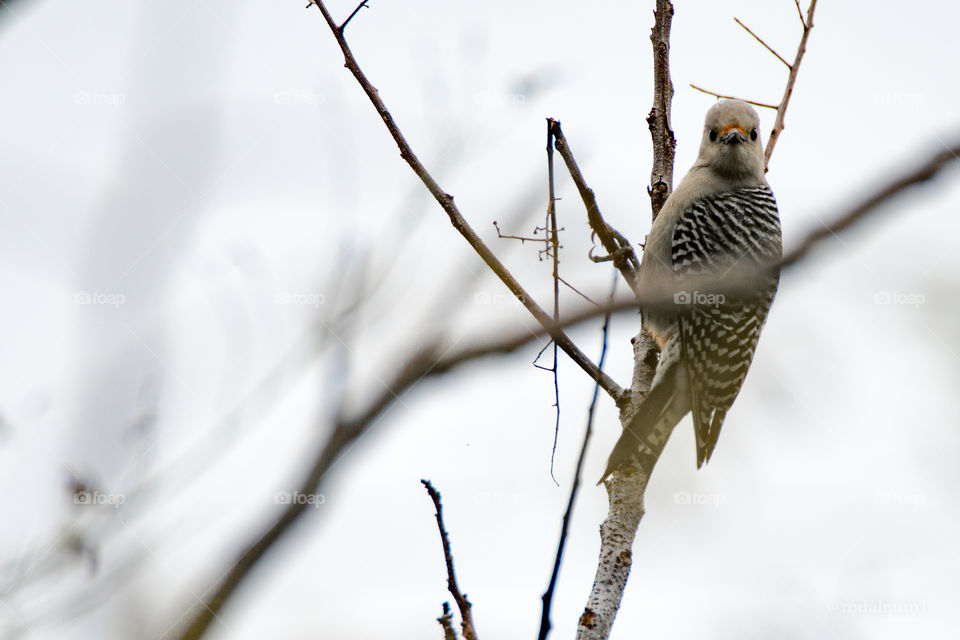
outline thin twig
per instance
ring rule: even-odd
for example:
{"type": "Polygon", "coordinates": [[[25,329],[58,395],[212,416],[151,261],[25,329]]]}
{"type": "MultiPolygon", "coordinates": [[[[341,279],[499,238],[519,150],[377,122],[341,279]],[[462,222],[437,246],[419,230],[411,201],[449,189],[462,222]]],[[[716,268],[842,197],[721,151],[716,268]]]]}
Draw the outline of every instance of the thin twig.
{"type": "Polygon", "coordinates": [[[689,86],[694,89],[703,93],[722,99],[728,99],[739,100],[755,106],[776,110],[778,107],[775,105],[745,99],[719,93],[704,89],[694,84],[690,83],[689,86]]]}
{"type": "Polygon", "coordinates": [[[592,304],[597,304],[588,296],[561,277],[558,276],[559,281],[567,287],[572,291],[592,304]]]}
{"type": "Polygon", "coordinates": [[[811,0],[806,19],[803,22],[803,31],[793,63],[792,63],[783,95],[778,107],[776,118],[765,149],[765,162],[768,167],[776,142],[785,126],[784,122],[786,113],[792,94],[793,89],[803,56],[806,50],[806,46],[809,35],[813,27],[813,18],[817,0],[811,0]]]}
{"type": "Polygon", "coordinates": [[[443,522],[440,495],[434,488],[429,480],[421,479],[421,482],[426,489],[435,506],[436,511],[435,515],[442,543],[448,579],[448,588],[458,607],[461,615],[461,624],[464,640],[476,640],[476,636],[471,615],[471,604],[461,592],[457,583],[448,535],[443,522]]]}
{"type": "Polygon", "coordinates": [[[798,16],[801,22],[801,24],[805,26],[806,24],[801,7],[800,8],[799,0],[794,0],[795,5],[798,12],[798,16]]]}
{"type": "MultiPolygon", "coordinates": [[[[553,318],[555,322],[559,321],[560,312],[559,307],[559,287],[560,283],[559,268],[559,242],[556,217],[556,207],[553,154],[553,133],[551,127],[551,122],[548,118],[546,153],[548,169],[548,204],[546,216],[545,228],[549,228],[548,237],[552,246],[552,274],[554,289],[554,301],[553,318]]],[[[555,427],[550,462],[550,476],[554,483],[559,486],[555,476],[554,469],[556,450],[559,435],[560,417],[560,408],[558,374],[558,350],[556,341],[554,341],[552,370],[555,395],[555,427]]]]}
{"type": "MultiPolygon", "coordinates": [[[[504,234],[500,230],[497,220],[492,223],[496,230],[498,235],[498,239],[508,239],[519,240],[522,244],[528,241],[533,242],[547,243],[549,240],[546,236],[542,238],[504,234]]],[[[535,233],[541,229],[537,227],[534,232],[535,233]]]]}
{"type": "MultiPolygon", "coordinates": [[[[352,73],[372,104],[397,145],[403,158],[447,214],[452,224],[490,268],[542,326],[551,326],[551,319],[475,232],[454,203],[453,196],[445,192],[419,160],[401,132],[396,122],[377,92],[360,68],[351,50],[324,3],[318,0],[313,3],[322,14],[342,51],[347,69],[352,73]]],[[[618,403],[622,402],[623,389],[591,361],[586,356],[566,334],[559,332],[551,336],[574,362],[588,373],[592,379],[599,380],[602,387],[618,403]]]]}
{"type": "Polygon", "coordinates": [[[362,8],[370,8],[367,4],[368,0],[363,0],[354,10],[348,17],[338,28],[338,32],[342,35],[347,25],[360,10],[362,8]]]}
{"type": "Polygon", "coordinates": [[[440,625],[444,633],[444,640],[457,640],[457,636],[452,624],[452,614],[448,603],[444,602],[442,606],[443,608],[443,613],[441,617],[437,618],[437,621],[440,625]]]}
{"type": "Polygon", "coordinates": [[[789,68],[791,68],[790,64],[762,39],[758,36],[742,22],[738,18],[734,17],[734,20],[745,30],[785,65],[789,68]]]}
{"type": "MultiPolygon", "coordinates": [[[[587,422],[567,505],[562,521],[560,537],[551,576],[548,587],[542,596],[542,613],[538,640],[546,640],[552,626],[550,620],[550,612],[554,591],[562,561],[568,531],[581,481],[583,464],[585,459],[588,446],[592,433],[595,411],[599,393],[599,388],[596,384],[588,411],[587,422]]],[[[598,366],[602,369],[606,358],[608,335],[611,315],[609,311],[605,316],[602,331],[602,345],[598,366]]],[[[613,301],[615,295],[617,283],[617,273],[615,270],[609,298],[609,304],[613,301]]]]}

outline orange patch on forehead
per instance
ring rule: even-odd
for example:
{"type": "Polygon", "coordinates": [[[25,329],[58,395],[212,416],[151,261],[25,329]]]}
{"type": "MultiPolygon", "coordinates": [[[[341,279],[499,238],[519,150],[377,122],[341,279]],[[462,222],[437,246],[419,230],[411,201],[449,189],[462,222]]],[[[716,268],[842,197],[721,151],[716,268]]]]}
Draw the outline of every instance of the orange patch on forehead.
{"type": "Polygon", "coordinates": [[[734,129],[738,130],[741,134],[746,135],[746,132],[743,127],[738,124],[725,125],[721,130],[721,135],[725,135],[734,129]]]}

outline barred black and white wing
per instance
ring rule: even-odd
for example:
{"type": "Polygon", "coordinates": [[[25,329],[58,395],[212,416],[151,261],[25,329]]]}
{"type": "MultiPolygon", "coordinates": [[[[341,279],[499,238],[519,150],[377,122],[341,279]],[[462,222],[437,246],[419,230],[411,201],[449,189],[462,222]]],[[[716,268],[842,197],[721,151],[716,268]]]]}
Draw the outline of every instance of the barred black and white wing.
{"type": "Polygon", "coordinates": [[[691,305],[679,315],[682,357],[688,377],[697,445],[697,465],[702,466],[712,455],[726,414],[740,391],[753,357],[760,333],[777,290],[779,275],[761,271],[762,267],[778,260],[782,251],[780,223],[775,199],[769,188],[765,186],[737,190],[713,195],[696,201],[678,217],[671,244],[673,272],[682,278],[695,277],[698,282],[716,279],[721,287],[713,291],[689,291],[681,301],[691,305]],[[749,282],[747,295],[723,295],[724,277],[735,273],[742,284],[744,273],[755,275],[749,282]]]}

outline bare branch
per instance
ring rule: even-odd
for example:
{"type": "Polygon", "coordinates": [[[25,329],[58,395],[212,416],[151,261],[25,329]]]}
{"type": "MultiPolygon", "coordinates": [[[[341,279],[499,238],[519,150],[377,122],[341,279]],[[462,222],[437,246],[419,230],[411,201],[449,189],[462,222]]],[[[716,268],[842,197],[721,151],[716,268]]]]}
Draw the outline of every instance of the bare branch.
{"type": "MultiPolygon", "coordinates": [[[[635,293],[639,293],[639,286],[637,280],[637,273],[639,262],[629,242],[615,229],[606,222],[600,212],[593,190],[589,188],[575,160],[569,145],[562,132],[560,122],[552,119],[547,119],[553,136],[555,147],[562,157],[587,209],[588,221],[592,230],[600,240],[609,257],[614,262],[614,266],[621,272],[628,284],[635,293]]],[[[595,261],[602,261],[608,257],[597,258],[590,256],[595,261]]]]}
{"type": "Polygon", "coordinates": [[[674,161],[676,142],[670,123],[671,105],[674,91],[669,69],[669,35],[674,11],[672,3],[667,0],[656,0],[655,23],[650,36],[653,47],[654,69],[654,99],[653,106],[646,120],[653,140],[653,163],[648,191],[655,219],[672,190],[674,161]]]}
{"type": "Polygon", "coordinates": [[[451,549],[447,532],[443,521],[440,495],[428,480],[422,479],[421,482],[426,489],[435,506],[436,511],[435,515],[442,543],[448,578],[448,588],[458,607],[461,615],[461,624],[464,640],[476,640],[477,636],[474,629],[471,612],[472,605],[461,592],[457,583],[451,549]]]}
{"type": "MultiPolygon", "coordinates": [[[[559,288],[561,279],[559,275],[559,252],[560,248],[556,217],[556,205],[553,154],[553,136],[552,121],[548,119],[546,152],[548,169],[548,204],[545,223],[544,227],[547,231],[549,241],[548,248],[552,246],[552,276],[554,287],[554,303],[553,318],[554,322],[559,321],[559,288]]],[[[555,425],[550,462],[550,475],[555,484],[559,486],[554,473],[554,465],[560,425],[560,405],[558,375],[558,360],[557,343],[553,341],[553,364],[551,369],[555,393],[555,425]]]]}
{"type": "Polygon", "coordinates": [[[801,24],[805,26],[806,24],[801,7],[800,8],[799,0],[794,0],[795,5],[798,12],[798,16],[801,22],[801,24]]]}
{"type": "MultiPolygon", "coordinates": [[[[345,39],[323,2],[316,0],[313,4],[320,10],[343,53],[347,69],[352,73],[374,107],[399,148],[403,158],[447,214],[452,224],[490,268],[542,326],[550,326],[550,317],[534,300],[476,233],[462,215],[454,202],[453,196],[444,191],[416,156],[377,92],[360,68],[345,39]]],[[[622,402],[623,389],[591,361],[586,356],[567,335],[561,331],[551,336],[565,353],[593,379],[599,381],[602,387],[617,403],[622,402]]]]}
{"type": "Polygon", "coordinates": [[[771,47],[763,40],[758,36],[742,22],[736,17],[733,19],[745,30],[777,58],[785,65],[791,69],[791,65],[771,47]]]}
{"type": "Polygon", "coordinates": [[[755,106],[776,110],[778,107],[774,105],[736,97],[719,93],[702,88],[694,84],[690,83],[689,86],[694,89],[701,92],[715,97],[719,99],[728,99],[739,100],[755,106]]]}
{"type": "Polygon", "coordinates": [[[582,292],[564,279],[564,278],[558,276],[558,280],[573,292],[592,304],[597,304],[586,294],[582,292]]]}
{"type": "Polygon", "coordinates": [[[444,633],[444,640],[457,640],[457,636],[455,631],[452,626],[452,615],[449,607],[449,603],[445,602],[443,604],[443,613],[441,617],[437,618],[437,620],[441,627],[444,633]]]}
{"type": "MultiPolygon", "coordinates": [[[[817,0],[811,0],[806,19],[803,22],[803,31],[794,60],[791,65],[784,93],[777,109],[777,115],[765,149],[765,161],[768,166],[776,143],[785,126],[784,122],[786,113],[792,94],[793,89],[803,56],[806,50],[806,46],[809,35],[813,27],[813,18],[817,0]]],[[[797,7],[799,12],[799,3],[797,7]]]]}
{"type": "MultiPolygon", "coordinates": [[[[504,234],[499,227],[498,221],[493,221],[493,225],[496,230],[498,235],[498,239],[508,239],[519,240],[522,244],[528,241],[542,243],[548,243],[549,239],[546,237],[542,238],[504,234]]],[[[534,233],[540,230],[539,227],[535,229],[534,233]]]]}
{"type": "Polygon", "coordinates": [[[338,28],[339,33],[342,34],[348,24],[360,10],[362,8],[369,8],[367,2],[370,0],[362,0],[360,3],[348,17],[338,28]]]}

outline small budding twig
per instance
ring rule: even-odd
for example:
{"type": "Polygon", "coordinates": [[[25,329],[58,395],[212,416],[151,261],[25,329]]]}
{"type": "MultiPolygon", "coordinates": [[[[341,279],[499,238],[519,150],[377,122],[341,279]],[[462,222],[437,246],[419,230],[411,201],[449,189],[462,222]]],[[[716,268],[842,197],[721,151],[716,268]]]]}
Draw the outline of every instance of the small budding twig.
{"type": "MultiPolygon", "coordinates": [[[[782,99],[777,109],[777,115],[765,149],[765,161],[768,166],[778,137],[785,127],[784,119],[803,56],[806,50],[806,45],[810,32],[813,27],[813,18],[817,0],[811,0],[806,19],[802,19],[803,31],[793,64],[792,63],[782,99]]],[[[795,0],[799,12],[799,2],[795,0]]]]}
{"type": "MultiPolygon", "coordinates": [[[[338,28],[339,33],[342,35],[347,25],[362,8],[369,8],[367,2],[370,0],[363,0],[354,10],[347,18],[338,28]]],[[[307,5],[308,7],[311,5],[307,5]]]]}
{"type": "Polygon", "coordinates": [[[776,105],[754,101],[729,95],[722,94],[702,88],[694,84],[690,83],[689,86],[694,89],[701,92],[715,97],[719,99],[728,99],[739,100],[755,106],[776,110],[778,107],[776,105]]]}
{"type": "Polygon", "coordinates": [[[737,18],[733,18],[738,24],[760,43],[789,69],[788,79],[780,102],[776,105],[738,98],[707,90],[690,83],[691,88],[716,97],[720,99],[737,99],[759,107],[775,109],[777,114],[764,151],[765,163],[767,167],[780,134],[785,127],[784,121],[787,108],[791,98],[793,89],[803,56],[806,50],[806,43],[813,26],[813,17],[817,0],[811,0],[805,19],[798,0],[794,0],[803,28],[802,34],[793,63],[789,63],[762,39],[737,18]]]}
{"type": "Polygon", "coordinates": [[[785,65],[789,68],[792,68],[790,64],[762,39],[758,36],[742,22],[738,18],[734,17],[735,22],[745,30],[785,65]]]}
{"type": "MultiPolygon", "coordinates": [[[[461,593],[456,578],[452,554],[449,539],[443,522],[441,500],[440,495],[434,488],[429,480],[421,479],[421,482],[426,489],[436,509],[435,517],[437,522],[443,548],[448,578],[448,588],[456,603],[461,615],[461,624],[464,640],[477,640],[473,624],[471,612],[471,603],[467,600],[466,595],[461,593]]],[[[448,607],[445,602],[444,612],[448,613],[448,607]]]]}
{"type": "Polygon", "coordinates": [[[437,618],[437,620],[444,632],[444,640],[457,640],[456,633],[452,625],[452,614],[448,603],[444,602],[442,605],[443,613],[441,617],[437,618]]]}

